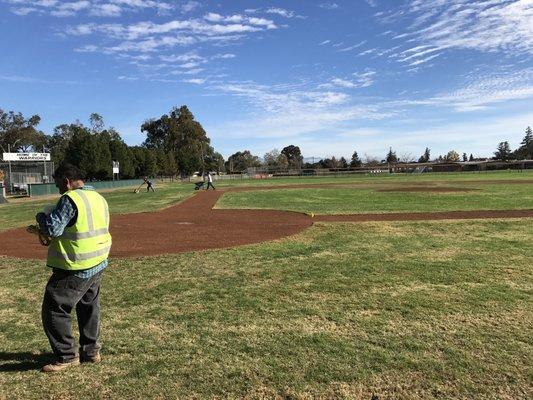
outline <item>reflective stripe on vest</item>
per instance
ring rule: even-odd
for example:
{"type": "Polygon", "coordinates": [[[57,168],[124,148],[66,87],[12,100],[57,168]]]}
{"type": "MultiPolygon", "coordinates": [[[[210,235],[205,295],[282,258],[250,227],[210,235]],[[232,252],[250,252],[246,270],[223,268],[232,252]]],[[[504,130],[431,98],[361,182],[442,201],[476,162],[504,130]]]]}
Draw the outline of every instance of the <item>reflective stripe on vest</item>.
{"type": "Polygon", "coordinates": [[[69,270],[78,270],[87,269],[95,266],[107,259],[111,246],[111,236],[108,231],[109,225],[109,212],[106,200],[95,191],[78,189],[64,193],[75,203],[77,210],[77,219],[75,225],[66,228],[61,236],[52,240],[48,250],[47,265],[57,268],[69,270]]]}

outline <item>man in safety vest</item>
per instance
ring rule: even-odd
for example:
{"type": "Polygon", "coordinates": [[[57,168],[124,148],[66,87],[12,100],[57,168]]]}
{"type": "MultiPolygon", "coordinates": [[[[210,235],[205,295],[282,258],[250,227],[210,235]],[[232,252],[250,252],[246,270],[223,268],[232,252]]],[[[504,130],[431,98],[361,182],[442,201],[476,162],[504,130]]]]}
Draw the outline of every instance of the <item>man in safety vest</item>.
{"type": "Polygon", "coordinates": [[[84,185],[82,173],[77,167],[67,164],[58,167],[54,173],[54,182],[62,195],[54,210],[49,213],[37,213],[36,218],[40,231],[52,238],[48,249],[47,266],[54,270],[46,286],[42,308],[42,320],[44,329],[57,361],[42,368],[42,372],[58,372],[82,362],[97,362],[101,361],[99,337],[100,331],[100,287],[103,270],[107,267],[112,238],[109,233],[109,212],[106,200],[90,187],[84,185]],[[81,348],[77,351],[71,329],[71,310],[75,308],[78,321],[81,348]]]}

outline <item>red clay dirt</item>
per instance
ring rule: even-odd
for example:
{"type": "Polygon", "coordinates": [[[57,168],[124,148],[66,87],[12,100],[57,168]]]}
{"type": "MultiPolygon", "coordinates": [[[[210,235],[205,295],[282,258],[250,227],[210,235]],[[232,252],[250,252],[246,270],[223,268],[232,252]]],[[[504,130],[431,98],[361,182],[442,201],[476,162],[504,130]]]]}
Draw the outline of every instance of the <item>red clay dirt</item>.
{"type": "MultiPolygon", "coordinates": [[[[110,228],[113,238],[111,257],[121,258],[178,253],[219,248],[225,248],[280,239],[300,232],[311,226],[315,222],[346,222],[423,220],[533,217],[533,210],[469,211],[445,212],[368,214],[336,215],[323,215],[312,218],[305,214],[293,212],[265,210],[234,210],[212,209],[225,190],[215,191],[203,191],[177,205],[156,212],[112,215],[110,228]]],[[[23,258],[45,258],[47,249],[39,244],[36,236],[27,233],[23,227],[0,232],[0,256],[23,258]]],[[[283,187],[264,187],[236,188],[231,190],[263,190],[283,187]]]]}

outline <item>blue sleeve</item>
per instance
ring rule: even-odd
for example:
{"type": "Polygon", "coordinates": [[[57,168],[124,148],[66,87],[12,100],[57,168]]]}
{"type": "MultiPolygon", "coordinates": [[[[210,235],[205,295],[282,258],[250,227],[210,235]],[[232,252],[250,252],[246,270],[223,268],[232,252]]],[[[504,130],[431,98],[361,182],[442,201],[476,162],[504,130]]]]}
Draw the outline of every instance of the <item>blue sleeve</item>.
{"type": "Polygon", "coordinates": [[[77,210],[75,206],[68,196],[62,196],[58,202],[55,209],[48,215],[41,213],[37,214],[36,219],[39,225],[40,230],[45,234],[52,237],[58,237],[63,234],[64,230],[77,215],[77,210]]]}

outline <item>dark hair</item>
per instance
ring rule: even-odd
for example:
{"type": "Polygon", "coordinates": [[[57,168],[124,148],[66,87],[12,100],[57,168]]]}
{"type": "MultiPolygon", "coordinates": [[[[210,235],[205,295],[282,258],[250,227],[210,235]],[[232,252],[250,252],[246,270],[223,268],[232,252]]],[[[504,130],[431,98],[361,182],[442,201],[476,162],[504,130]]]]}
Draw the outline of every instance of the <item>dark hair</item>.
{"type": "Polygon", "coordinates": [[[60,165],[55,171],[53,175],[54,179],[60,179],[79,180],[84,180],[83,172],[77,167],[71,164],[66,163],[60,165]]]}

